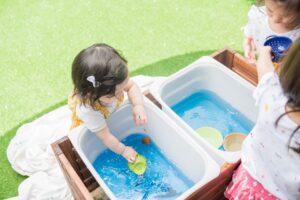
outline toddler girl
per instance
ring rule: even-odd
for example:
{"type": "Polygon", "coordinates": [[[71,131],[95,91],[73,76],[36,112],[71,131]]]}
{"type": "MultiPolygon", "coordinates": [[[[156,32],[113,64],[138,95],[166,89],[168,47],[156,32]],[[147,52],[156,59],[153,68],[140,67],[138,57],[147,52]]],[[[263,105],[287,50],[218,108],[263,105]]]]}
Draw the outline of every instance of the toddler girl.
{"type": "Polygon", "coordinates": [[[124,92],[127,92],[129,99],[133,106],[133,115],[136,125],[147,123],[147,117],[144,108],[142,94],[137,86],[128,76],[127,61],[113,48],[105,44],[95,44],[83,50],[75,57],[72,66],[72,78],[74,86],[74,91],[69,97],[68,102],[69,106],[72,111],[72,128],[76,127],[84,123],[89,130],[95,133],[100,140],[112,151],[123,156],[129,162],[134,162],[137,154],[134,149],[123,144],[113,135],[110,132],[106,124],[106,119],[109,118],[110,114],[116,110],[122,102],[124,98],[124,92]]]}
{"type": "Polygon", "coordinates": [[[258,6],[252,6],[248,14],[248,22],[244,30],[245,36],[244,40],[243,45],[245,56],[249,62],[255,64],[256,62],[255,55],[263,45],[266,40],[269,36],[283,36],[288,37],[294,42],[300,35],[300,0],[258,0],[258,6]]]}
{"type": "Polygon", "coordinates": [[[259,81],[258,85],[254,92],[254,97],[259,110],[258,118],[255,126],[245,140],[242,147],[242,153],[241,164],[233,176],[232,182],[230,183],[225,192],[225,196],[229,199],[262,199],[266,200],[271,199],[300,199],[300,102],[300,38],[294,43],[284,59],[281,68],[279,76],[274,71],[271,59],[271,47],[263,47],[261,48],[257,66],[259,81]]]}

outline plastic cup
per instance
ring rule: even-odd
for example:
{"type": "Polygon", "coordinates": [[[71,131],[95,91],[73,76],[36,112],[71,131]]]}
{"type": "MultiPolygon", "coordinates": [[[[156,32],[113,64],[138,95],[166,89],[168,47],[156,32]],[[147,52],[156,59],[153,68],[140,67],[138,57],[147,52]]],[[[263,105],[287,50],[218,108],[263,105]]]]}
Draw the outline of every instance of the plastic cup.
{"type": "Polygon", "coordinates": [[[223,145],[224,149],[227,151],[231,152],[240,151],[242,146],[242,144],[244,140],[247,136],[246,134],[235,132],[237,133],[232,133],[228,135],[224,138],[223,145]]]}
{"type": "Polygon", "coordinates": [[[130,171],[134,172],[135,174],[140,175],[144,174],[147,168],[147,161],[145,157],[141,155],[138,154],[134,163],[128,163],[128,167],[130,171]]]}
{"type": "Polygon", "coordinates": [[[223,136],[222,135],[217,129],[210,127],[202,127],[200,128],[199,128],[195,131],[197,132],[199,136],[203,137],[206,141],[216,148],[219,148],[222,144],[223,140],[223,136]]]}
{"type": "Polygon", "coordinates": [[[272,50],[271,51],[272,57],[272,61],[276,63],[280,62],[282,57],[284,56],[291,45],[292,44],[292,40],[290,38],[282,36],[270,36],[268,37],[267,37],[265,42],[264,45],[265,46],[271,46],[272,50]]]}

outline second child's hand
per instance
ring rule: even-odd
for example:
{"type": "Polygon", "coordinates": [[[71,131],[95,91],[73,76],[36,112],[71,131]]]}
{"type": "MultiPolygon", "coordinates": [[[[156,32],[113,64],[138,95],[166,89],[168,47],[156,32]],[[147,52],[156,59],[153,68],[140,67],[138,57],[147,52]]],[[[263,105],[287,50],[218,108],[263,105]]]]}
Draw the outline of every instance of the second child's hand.
{"type": "Polygon", "coordinates": [[[248,37],[247,40],[247,47],[248,55],[247,55],[249,63],[256,65],[255,52],[254,44],[253,41],[252,37],[248,37]]]}

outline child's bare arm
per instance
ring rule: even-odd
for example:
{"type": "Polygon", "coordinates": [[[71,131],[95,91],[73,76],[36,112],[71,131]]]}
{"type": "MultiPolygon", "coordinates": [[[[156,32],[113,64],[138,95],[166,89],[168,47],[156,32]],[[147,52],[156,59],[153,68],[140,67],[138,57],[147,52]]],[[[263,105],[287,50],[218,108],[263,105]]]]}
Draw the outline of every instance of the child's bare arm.
{"type": "Polygon", "coordinates": [[[136,124],[143,124],[147,123],[147,118],[144,107],[144,103],[142,94],[140,90],[136,84],[130,79],[129,80],[125,88],[125,91],[127,91],[129,100],[133,105],[133,115],[136,124]]]}
{"type": "Polygon", "coordinates": [[[97,137],[102,141],[104,145],[114,152],[121,155],[129,162],[133,163],[135,160],[137,154],[135,150],[134,150],[130,147],[125,146],[123,143],[119,142],[119,140],[113,135],[112,135],[107,127],[96,133],[97,137]]]}
{"type": "Polygon", "coordinates": [[[135,105],[139,105],[143,106],[144,105],[141,91],[140,90],[136,84],[130,79],[129,80],[125,88],[125,91],[127,91],[130,102],[135,106],[135,105]]]}
{"type": "Polygon", "coordinates": [[[256,64],[255,53],[256,55],[256,48],[254,43],[252,37],[248,36],[249,37],[245,37],[243,41],[243,46],[245,59],[246,58],[250,63],[255,64],[256,64]]]}
{"type": "Polygon", "coordinates": [[[257,67],[258,77],[259,81],[263,76],[264,75],[269,72],[274,72],[274,69],[273,64],[271,58],[271,47],[269,46],[263,46],[260,50],[259,57],[257,63],[257,67]]]}

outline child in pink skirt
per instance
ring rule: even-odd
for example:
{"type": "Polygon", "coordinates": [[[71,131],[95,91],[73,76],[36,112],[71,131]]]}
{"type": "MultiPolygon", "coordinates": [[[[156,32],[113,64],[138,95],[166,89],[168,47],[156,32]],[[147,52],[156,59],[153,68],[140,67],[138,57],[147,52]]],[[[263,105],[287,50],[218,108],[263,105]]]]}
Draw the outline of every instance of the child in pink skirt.
{"type": "Polygon", "coordinates": [[[253,129],[243,143],[242,150],[241,165],[234,174],[232,181],[227,188],[224,195],[229,199],[260,199],[268,200],[279,199],[300,199],[300,58],[300,39],[297,39],[284,59],[279,75],[275,73],[271,59],[271,48],[262,46],[257,64],[259,83],[253,94],[259,109],[259,113],[257,121],[253,129]]]}

